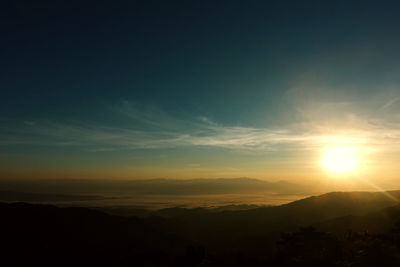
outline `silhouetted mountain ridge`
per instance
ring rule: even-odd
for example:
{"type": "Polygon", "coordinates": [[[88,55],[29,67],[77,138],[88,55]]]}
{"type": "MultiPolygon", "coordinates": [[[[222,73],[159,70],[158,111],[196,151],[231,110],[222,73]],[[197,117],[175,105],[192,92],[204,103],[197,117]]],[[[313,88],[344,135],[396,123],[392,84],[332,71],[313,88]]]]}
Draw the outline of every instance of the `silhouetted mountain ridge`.
{"type": "Polygon", "coordinates": [[[376,233],[381,233],[390,230],[396,223],[400,222],[400,204],[396,205],[376,211],[372,212],[365,215],[350,215],[332,219],[314,224],[314,226],[318,229],[343,235],[347,234],[349,230],[362,232],[366,231],[376,233]]]}
{"type": "Polygon", "coordinates": [[[26,192],[4,191],[0,191],[0,201],[13,202],[19,201],[26,202],[52,202],[83,201],[94,200],[111,199],[100,196],[88,195],[74,195],[56,194],[34,193],[26,192]]]}
{"type": "Polygon", "coordinates": [[[306,225],[318,221],[322,221],[349,215],[362,215],[395,205],[399,203],[397,200],[400,196],[400,191],[383,192],[334,192],[310,197],[279,206],[259,207],[253,207],[243,210],[223,210],[220,212],[211,212],[211,210],[203,208],[192,209],[180,208],[170,208],[152,212],[148,214],[152,216],[173,217],[176,219],[193,222],[197,220],[202,220],[217,221],[221,224],[224,220],[229,226],[229,221],[267,228],[280,229],[294,225],[306,225]]]}
{"type": "MultiPolygon", "coordinates": [[[[130,265],[143,266],[262,266],[277,253],[275,247],[282,231],[293,231],[301,227],[313,225],[321,229],[334,230],[343,234],[351,228],[374,231],[391,229],[400,218],[400,205],[397,200],[400,195],[400,191],[388,192],[335,192],[307,198],[280,206],[255,208],[244,210],[227,210],[217,211],[204,208],[191,209],[175,208],[152,211],[139,218],[110,215],[100,211],[83,208],[60,208],[49,205],[39,205],[20,203],[0,203],[2,247],[7,260],[14,261],[14,266],[29,265],[33,262],[40,262],[42,266],[58,265],[63,266],[73,265],[122,266],[130,265]],[[237,259],[243,257],[243,262],[237,259]]],[[[293,236],[311,244],[313,251],[317,248],[312,240],[316,239],[321,245],[331,247],[330,243],[340,245],[332,236],[307,230],[293,236]]],[[[286,239],[286,250],[291,252],[292,239],[286,239]]],[[[336,254],[333,258],[339,259],[343,256],[336,254]]]]}

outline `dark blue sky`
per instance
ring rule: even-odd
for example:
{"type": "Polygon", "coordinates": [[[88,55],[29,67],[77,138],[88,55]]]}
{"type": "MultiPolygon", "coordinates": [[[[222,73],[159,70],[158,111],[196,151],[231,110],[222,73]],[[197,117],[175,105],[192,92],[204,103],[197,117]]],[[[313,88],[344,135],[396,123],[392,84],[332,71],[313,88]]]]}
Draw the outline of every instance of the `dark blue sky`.
{"type": "Polygon", "coordinates": [[[399,25],[399,5],[380,1],[374,3],[341,1],[172,1],[136,1],[76,3],[57,3],[50,1],[41,3],[22,1],[2,10],[2,92],[1,111],[3,115],[21,118],[38,116],[59,119],[95,116],[103,107],[113,101],[129,100],[155,104],[181,112],[180,108],[186,111],[198,113],[206,112],[220,120],[232,121],[231,116],[251,115],[267,105],[276,105],[285,90],[289,88],[288,80],[291,76],[303,71],[314,72],[318,75],[323,75],[327,72],[333,76],[331,83],[360,83],[381,82],[399,60],[398,52],[399,40],[397,32],[399,25]],[[367,62],[360,55],[361,51],[374,54],[367,62]]]}
{"type": "MultiPolygon", "coordinates": [[[[348,118],[350,114],[370,120],[390,120],[395,111],[387,111],[388,107],[393,108],[399,91],[400,57],[399,48],[400,4],[395,1],[94,1],[11,1],[2,7],[0,16],[1,32],[0,54],[1,60],[1,78],[0,119],[5,155],[14,154],[16,163],[22,160],[30,161],[31,154],[51,150],[43,156],[42,164],[55,153],[65,155],[62,162],[72,157],[66,151],[71,147],[59,145],[73,143],[75,154],[81,145],[90,145],[93,150],[113,150],[126,144],[135,155],[139,149],[152,150],[145,161],[156,161],[154,157],[161,153],[156,149],[167,149],[170,158],[179,157],[173,150],[180,146],[190,150],[191,157],[202,149],[224,149],[231,144],[262,147],[264,142],[276,144],[270,140],[259,140],[258,131],[294,131],[298,134],[307,131],[292,124],[320,123],[321,109],[333,124],[345,119],[345,127],[349,126],[348,118]],[[241,140],[255,133],[246,132],[238,137],[236,131],[255,131],[257,141],[241,140]],[[334,107],[325,107],[330,103],[337,103],[334,107]],[[380,113],[379,118],[374,117],[377,109],[380,113]]],[[[104,155],[102,162],[111,161],[110,155],[104,155]]]]}

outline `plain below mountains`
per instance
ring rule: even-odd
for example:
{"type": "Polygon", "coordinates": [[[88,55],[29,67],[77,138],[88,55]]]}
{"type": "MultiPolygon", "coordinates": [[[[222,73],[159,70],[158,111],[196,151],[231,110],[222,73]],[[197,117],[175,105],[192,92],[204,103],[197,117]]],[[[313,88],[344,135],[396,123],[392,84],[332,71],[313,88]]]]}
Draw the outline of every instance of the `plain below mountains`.
{"type": "Polygon", "coordinates": [[[129,180],[75,180],[71,179],[61,180],[41,180],[19,181],[0,181],[0,187],[3,191],[14,192],[28,192],[32,193],[74,195],[78,194],[107,195],[196,195],[219,194],[247,194],[269,192],[283,194],[303,194],[308,191],[305,186],[285,181],[271,182],[249,178],[236,178],[228,179],[224,178],[218,179],[204,179],[199,179],[182,180],[172,179],[129,180]]]}

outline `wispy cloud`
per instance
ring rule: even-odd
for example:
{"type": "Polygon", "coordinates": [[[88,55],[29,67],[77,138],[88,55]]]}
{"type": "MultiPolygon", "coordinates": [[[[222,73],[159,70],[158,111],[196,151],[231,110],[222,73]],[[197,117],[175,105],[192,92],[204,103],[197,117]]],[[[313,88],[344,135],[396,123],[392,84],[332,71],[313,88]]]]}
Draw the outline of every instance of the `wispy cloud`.
{"type": "Polygon", "coordinates": [[[348,117],[344,127],[336,127],[331,123],[326,122],[304,121],[277,128],[261,128],[238,126],[221,125],[206,117],[200,117],[192,119],[177,119],[157,108],[139,108],[126,102],[113,108],[121,116],[128,118],[128,126],[116,127],[78,122],[71,123],[35,122],[23,123],[12,127],[3,125],[1,140],[0,145],[19,145],[24,144],[54,146],[78,146],[91,151],[127,150],[132,149],[151,149],[185,147],[219,147],[229,149],[264,151],[286,148],[299,150],[319,148],[332,143],[350,143],[354,145],[382,146],[389,145],[393,147],[400,146],[400,124],[390,123],[380,120],[367,120],[354,115],[348,117]]]}
{"type": "Polygon", "coordinates": [[[384,110],[388,108],[400,100],[400,97],[396,97],[396,98],[390,100],[384,104],[381,108],[381,110],[384,110]]]}

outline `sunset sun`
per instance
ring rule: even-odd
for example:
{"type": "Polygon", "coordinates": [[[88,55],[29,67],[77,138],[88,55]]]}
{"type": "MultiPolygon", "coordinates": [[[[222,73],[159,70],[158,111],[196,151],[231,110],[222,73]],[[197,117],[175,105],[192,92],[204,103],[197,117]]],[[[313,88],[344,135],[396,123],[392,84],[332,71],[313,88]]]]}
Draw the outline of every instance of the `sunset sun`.
{"type": "Polygon", "coordinates": [[[324,168],[332,173],[337,174],[345,174],[350,172],[356,169],[358,165],[358,161],[356,152],[354,148],[350,147],[345,147],[336,146],[328,148],[325,154],[323,160],[323,164],[324,168]]]}

